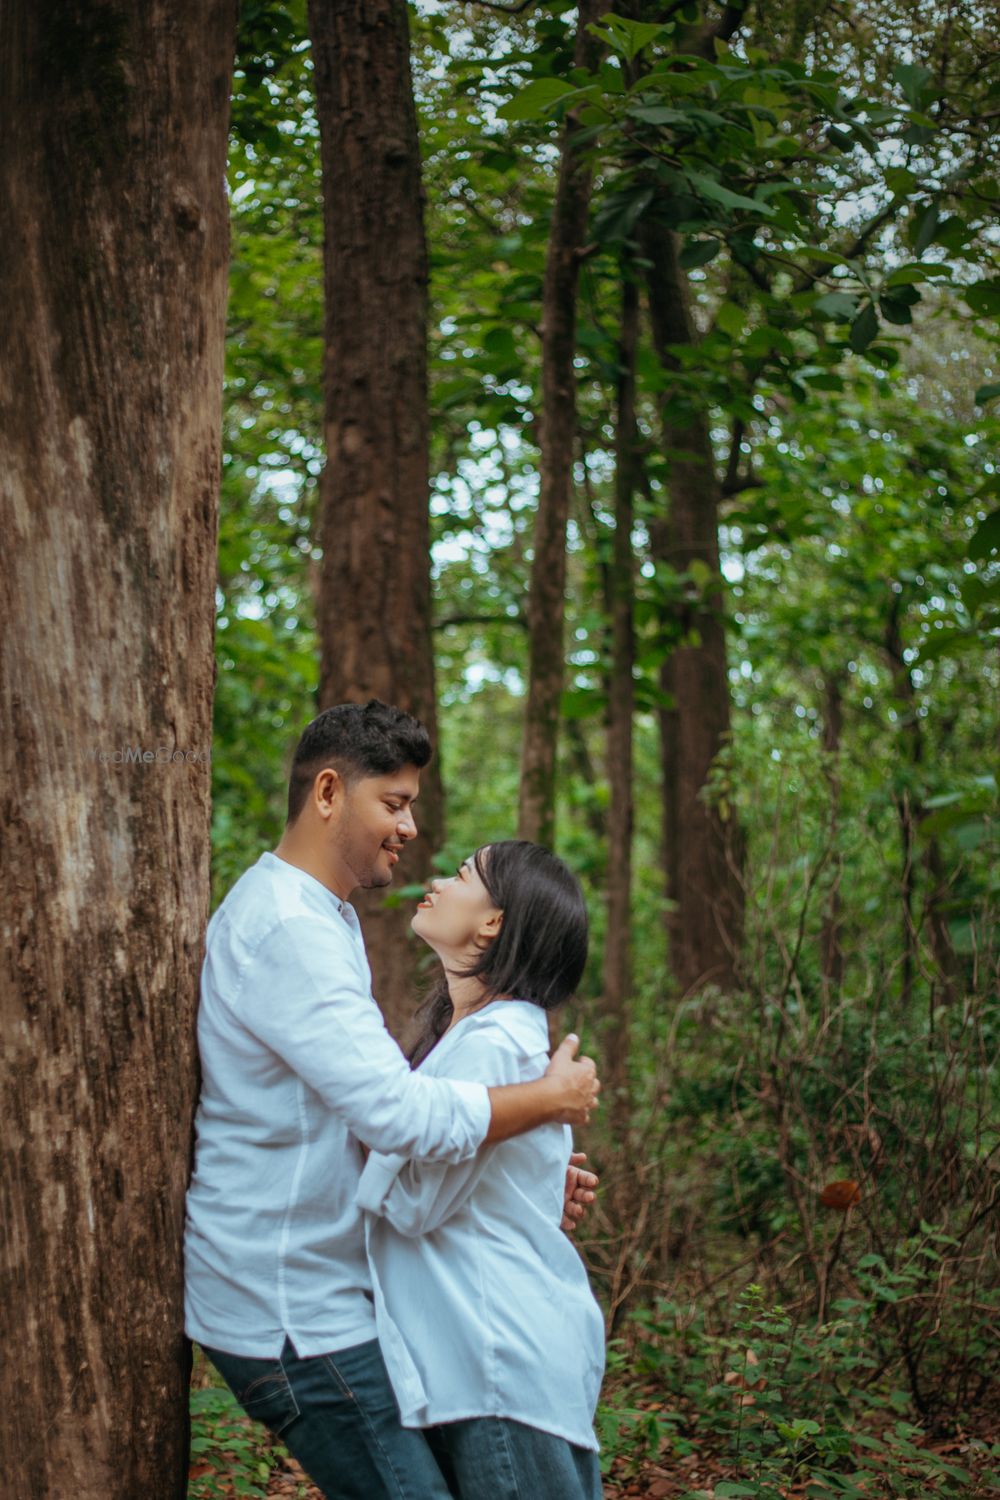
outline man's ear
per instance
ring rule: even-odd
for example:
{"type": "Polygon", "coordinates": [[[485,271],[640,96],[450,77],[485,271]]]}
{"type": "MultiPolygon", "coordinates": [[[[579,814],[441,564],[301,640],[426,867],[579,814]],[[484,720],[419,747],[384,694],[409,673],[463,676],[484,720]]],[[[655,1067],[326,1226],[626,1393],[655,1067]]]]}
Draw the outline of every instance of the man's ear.
{"type": "Polygon", "coordinates": [[[312,799],[318,813],[322,818],[327,819],[336,811],[343,799],[345,784],[342,776],[333,767],[324,767],[315,777],[312,790],[312,799]]]}

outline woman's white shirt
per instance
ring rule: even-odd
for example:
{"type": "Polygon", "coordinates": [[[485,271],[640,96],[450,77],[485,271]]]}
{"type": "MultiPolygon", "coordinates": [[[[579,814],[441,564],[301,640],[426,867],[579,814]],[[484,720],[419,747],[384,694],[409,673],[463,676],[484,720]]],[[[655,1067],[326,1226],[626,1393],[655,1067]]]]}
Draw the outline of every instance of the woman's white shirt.
{"type": "MultiPolygon", "coordinates": [[[[509,1417],[596,1451],[593,1419],[604,1366],[604,1321],[575,1246],[560,1228],[571,1135],[569,1127],[549,1124],[503,1143],[483,1147],[471,1161],[450,1165],[372,1152],[362,1174],[356,1202],[364,1210],[379,1339],[405,1427],[418,1427],[482,1416],[509,1417]]],[[[453,1025],[421,1065],[420,1072],[499,1086],[540,1078],[549,1060],[546,1013],[530,1002],[501,999],[453,1025]]]]}

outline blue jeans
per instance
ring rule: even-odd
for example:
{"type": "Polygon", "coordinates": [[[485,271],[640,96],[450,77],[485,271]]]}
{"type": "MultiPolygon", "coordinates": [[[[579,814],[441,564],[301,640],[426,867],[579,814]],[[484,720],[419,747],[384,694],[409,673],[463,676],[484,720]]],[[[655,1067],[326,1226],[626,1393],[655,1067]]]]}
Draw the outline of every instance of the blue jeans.
{"type": "Polygon", "coordinates": [[[403,1428],[377,1340],[322,1355],[299,1358],[287,1337],[279,1358],[254,1358],[203,1348],[247,1414],[263,1423],[280,1439],[328,1500],[448,1500],[449,1492],[422,1432],[403,1428]]]}
{"type": "Polygon", "coordinates": [[[485,1417],[447,1423],[426,1429],[427,1438],[447,1482],[451,1495],[459,1500],[601,1500],[603,1492],[598,1455],[556,1436],[509,1419],[485,1417]]]}

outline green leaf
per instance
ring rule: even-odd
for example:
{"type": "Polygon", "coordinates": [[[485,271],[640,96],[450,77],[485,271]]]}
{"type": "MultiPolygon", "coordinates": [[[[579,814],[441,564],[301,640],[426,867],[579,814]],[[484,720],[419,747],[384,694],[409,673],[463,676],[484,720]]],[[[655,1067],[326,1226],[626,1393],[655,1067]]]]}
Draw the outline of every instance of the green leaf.
{"type": "Polygon", "coordinates": [[[576,720],[590,718],[600,713],[606,705],[606,696],[598,690],[587,688],[575,688],[564,691],[561,701],[561,714],[563,718],[576,720]]]}
{"type": "Polygon", "coordinates": [[[503,326],[497,326],[490,329],[485,335],[483,341],[483,346],[485,350],[504,359],[516,359],[516,345],[513,333],[509,327],[503,326]]]}
{"type": "Polygon", "coordinates": [[[984,561],[993,553],[1000,550],[1000,509],[994,511],[981,522],[969,543],[968,554],[972,561],[984,561]]]}
{"type": "Polygon", "coordinates": [[[1000,278],[978,282],[964,289],[962,294],[967,304],[975,314],[988,317],[1000,315],[1000,278]]]}
{"type": "Polygon", "coordinates": [[[705,174],[694,171],[686,170],[685,175],[690,183],[701,195],[726,207],[748,209],[756,213],[773,216],[775,209],[771,206],[733,192],[705,174]]]}
{"type": "Polygon", "coordinates": [[[920,65],[903,63],[897,65],[893,73],[893,79],[901,88],[908,103],[915,107],[920,104],[925,87],[933,76],[930,70],[920,65]]]}
{"type": "Polygon", "coordinates": [[[877,336],[879,331],[879,323],[878,316],[872,303],[868,303],[854,320],[851,325],[849,339],[850,347],[857,353],[864,352],[877,336]]]}
{"type": "Polygon", "coordinates": [[[939,217],[939,207],[935,200],[917,214],[910,224],[908,230],[908,235],[916,256],[920,257],[932,242],[939,217]]]}
{"type": "Polygon", "coordinates": [[[848,321],[854,317],[857,306],[857,298],[853,295],[841,292],[831,292],[820,297],[814,305],[816,311],[825,316],[839,320],[848,321]]]}
{"type": "Polygon", "coordinates": [[[975,394],[975,405],[984,406],[995,399],[1000,395],[1000,382],[983,385],[978,388],[975,394]]]}
{"type": "Polygon", "coordinates": [[[899,198],[905,196],[919,186],[920,179],[907,168],[899,167],[889,167],[884,174],[886,183],[892,193],[899,198]]]}
{"type": "Polygon", "coordinates": [[[883,291],[879,301],[880,310],[888,322],[895,325],[907,325],[912,323],[912,306],[920,301],[920,293],[915,287],[905,285],[894,289],[883,291]]]}
{"type": "Polygon", "coordinates": [[[721,248],[722,242],[719,238],[709,237],[700,239],[690,240],[686,243],[680,254],[679,259],[681,266],[685,269],[694,269],[706,264],[715,258],[721,248]]]}
{"type": "Polygon", "coordinates": [[[689,125],[689,117],[685,112],[668,106],[654,105],[638,105],[629,108],[627,112],[629,116],[639,119],[646,123],[658,125],[663,124],[672,124],[689,125]]]}
{"type": "Polygon", "coordinates": [[[589,25],[587,29],[594,35],[600,38],[614,51],[631,61],[652,41],[659,35],[668,33],[671,28],[659,24],[639,22],[610,12],[599,18],[603,25],[589,25]]]}
{"type": "Polygon", "coordinates": [[[520,121],[544,118],[560,100],[575,92],[575,88],[563,80],[550,77],[541,77],[530,82],[509,101],[497,110],[499,117],[512,121],[520,121]]]}
{"type": "Polygon", "coordinates": [[[716,311],[715,323],[722,331],[733,339],[737,338],[742,334],[745,323],[745,315],[742,309],[732,302],[723,302],[716,311]]]}

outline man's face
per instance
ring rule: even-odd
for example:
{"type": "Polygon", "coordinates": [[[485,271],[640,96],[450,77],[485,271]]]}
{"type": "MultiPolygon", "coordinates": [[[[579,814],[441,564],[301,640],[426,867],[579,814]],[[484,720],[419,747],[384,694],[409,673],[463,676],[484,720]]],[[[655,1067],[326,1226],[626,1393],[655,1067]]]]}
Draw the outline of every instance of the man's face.
{"type": "Polygon", "coordinates": [[[378,888],[390,885],[394,868],[404,845],[418,833],[411,808],[419,793],[419,772],[416,767],[408,766],[384,776],[365,777],[345,786],[342,807],[332,835],[338,856],[348,868],[360,888],[378,888]]]}

